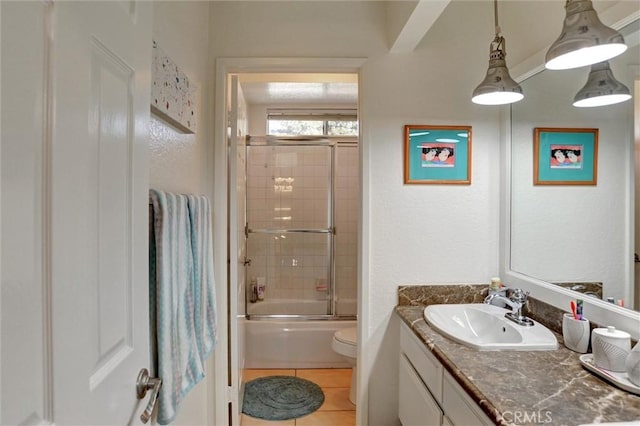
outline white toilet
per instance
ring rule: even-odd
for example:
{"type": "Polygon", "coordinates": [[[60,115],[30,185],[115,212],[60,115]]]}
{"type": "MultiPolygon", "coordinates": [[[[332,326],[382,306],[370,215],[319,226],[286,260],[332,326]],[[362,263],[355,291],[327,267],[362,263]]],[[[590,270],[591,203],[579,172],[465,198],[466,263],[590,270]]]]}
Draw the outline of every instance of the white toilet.
{"type": "Polygon", "coordinates": [[[356,364],[357,356],[357,327],[347,328],[336,331],[332,340],[332,349],[337,353],[345,357],[346,359],[352,367],[352,373],[349,400],[355,405],[356,403],[356,384],[357,380],[356,376],[357,372],[356,364]]]}

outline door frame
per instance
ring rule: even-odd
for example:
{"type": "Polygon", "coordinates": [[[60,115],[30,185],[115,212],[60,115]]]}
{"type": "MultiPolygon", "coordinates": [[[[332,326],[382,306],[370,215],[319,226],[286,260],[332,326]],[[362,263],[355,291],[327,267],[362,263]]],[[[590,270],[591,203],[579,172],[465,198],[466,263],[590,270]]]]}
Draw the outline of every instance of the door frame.
{"type": "MultiPolygon", "coordinates": [[[[360,75],[366,58],[233,58],[221,57],[216,60],[215,92],[214,101],[214,183],[214,201],[218,214],[214,216],[213,225],[220,235],[227,235],[228,211],[227,129],[229,123],[227,113],[228,75],[234,73],[288,73],[305,72],[328,73],[354,73],[360,75]]],[[[218,344],[226,350],[219,351],[215,359],[215,368],[217,379],[215,385],[215,424],[228,424],[229,404],[234,387],[228,387],[228,375],[231,363],[226,349],[229,343],[227,324],[230,306],[230,295],[227,290],[228,265],[227,240],[218,237],[214,242],[214,264],[221,265],[216,272],[217,313],[226,320],[219,329],[218,344]]],[[[361,253],[368,253],[367,240],[361,230],[368,228],[368,198],[366,173],[363,172],[364,157],[368,156],[364,149],[360,149],[361,194],[360,221],[359,228],[358,287],[359,301],[367,299],[367,289],[360,284],[368,278],[368,261],[366,256],[361,253]]],[[[360,372],[370,370],[358,362],[358,395],[357,424],[367,424],[367,396],[364,384],[369,380],[360,372]]],[[[366,330],[367,307],[358,302],[358,335],[362,335],[362,330],[366,330]]],[[[359,78],[359,99],[362,94],[361,89],[361,78],[359,78]]],[[[358,349],[358,358],[361,359],[361,344],[358,349]]]]}
{"type": "Polygon", "coordinates": [[[633,223],[634,229],[632,240],[633,240],[635,257],[634,260],[633,276],[631,280],[632,286],[631,296],[632,296],[635,310],[640,310],[640,263],[638,259],[640,255],[640,66],[634,68],[635,75],[633,91],[634,91],[633,127],[635,156],[632,162],[635,166],[633,167],[635,180],[634,209],[634,216],[635,218],[633,223]]]}
{"type": "Polygon", "coordinates": [[[227,80],[230,92],[227,101],[228,126],[227,167],[227,178],[228,204],[227,209],[228,221],[227,229],[228,269],[228,278],[226,284],[228,295],[228,305],[226,330],[229,337],[228,341],[236,338],[238,344],[234,346],[226,345],[226,355],[229,360],[226,377],[230,407],[228,423],[234,425],[239,423],[242,410],[243,397],[242,374],[237,375],[244,366],[243,357],[243,347],[240,343],[243,335],[240,324],[244,321],[243,312],[240,308],[239,300],[244,299],[246,265],[240,266],[240,262],[246,262],[246,242],[239,236],[240,232],[246,234],[246,221],[244,204],[246,198],[245,194],[238,191],[238,180],[246,177],[246,164],[239,159],[239,155],[246,159],[246,105],[239,83],[237,74],[227,80]]]}

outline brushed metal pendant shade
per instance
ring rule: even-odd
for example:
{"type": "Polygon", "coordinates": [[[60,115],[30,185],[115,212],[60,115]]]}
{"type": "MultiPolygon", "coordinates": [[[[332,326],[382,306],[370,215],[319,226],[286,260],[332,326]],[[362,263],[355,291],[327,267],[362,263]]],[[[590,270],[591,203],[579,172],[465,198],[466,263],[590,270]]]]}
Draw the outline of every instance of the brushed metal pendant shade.
{"type": "Polygon", "coordinates": [[[511,78],[506,63],[506,43],[504,38],[500,33],[500,29],[498,22],[497,0],[494,0],[494,18],[496,34],[494,39],[490,45],[489,67],[485,77],[481,83],[474,89],[472,96],[472,102],[477,104],[486,105],[501,105],[513,103],[522,100],[524,97],[521,86],[511,78]]]}
{"type": "Polygon", "coordinates": [[[627,48],[622,35],[617,31],[607,26],[602,23],[593,7],[591,0],[567,0],[565,5],[566,15],[561,33],[557,40],[552,44],[546,54],[545,61],[545,67],[552,70],[571,69],[605,61],[623,53],[627,48]]]}
{"type": "Polygon", "coordinates": [[[612,72],[608,61],[603,62],[592,65],[586,84],[575,96],[573,105],[577,107],[592,107],[610,105],[625,101],[631,98],[630,90],[615,78],[612,72]]]}
{"type": "Polygon", "coordinates": [[[512,79],[506,65],[504,47],[504,37],[498,36],[491,44],[491,48],[489,66],[485,78],[475,89],[472,96],[472,102],[483,105],[497,105],[513,103],[523,99],[522,89],[519,84],[512,79]]]}

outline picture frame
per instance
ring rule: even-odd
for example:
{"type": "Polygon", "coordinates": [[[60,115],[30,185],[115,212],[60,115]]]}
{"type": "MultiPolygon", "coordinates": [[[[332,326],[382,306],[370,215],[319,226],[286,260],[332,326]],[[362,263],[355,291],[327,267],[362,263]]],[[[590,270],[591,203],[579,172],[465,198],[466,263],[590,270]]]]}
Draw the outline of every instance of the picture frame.
{"type": "Polygon", "coordinates": [[[598,141],[599,132],[597,128],[545,128],[534,128],[533,180],[535,185],[597,185],[598,141]]]}
{"type": "Polygon", "coordinates": [[[467,185],[471,184],[472,127],[463,125],[404,125],[404,184],[450,184],[467,185]]]}

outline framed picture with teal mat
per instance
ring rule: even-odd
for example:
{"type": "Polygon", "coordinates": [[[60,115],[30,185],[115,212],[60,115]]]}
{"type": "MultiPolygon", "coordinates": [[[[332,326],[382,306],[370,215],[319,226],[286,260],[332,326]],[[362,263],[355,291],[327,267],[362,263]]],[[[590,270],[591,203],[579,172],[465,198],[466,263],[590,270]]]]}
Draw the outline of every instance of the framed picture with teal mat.
{"type": "Polygon", "coordinates": [[[471,151],[472,143],[471,126],[405,125],[404,130],[404,184],[471,184],[471,151]]]}
{"type": "Polygon", "coordinates": [[[598,130],[594,128],[534,128],[534,156],[533,160],[534,180],[534,185],[597,185],[598,130]]]}

